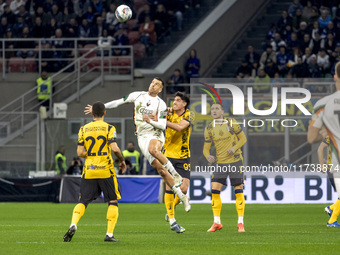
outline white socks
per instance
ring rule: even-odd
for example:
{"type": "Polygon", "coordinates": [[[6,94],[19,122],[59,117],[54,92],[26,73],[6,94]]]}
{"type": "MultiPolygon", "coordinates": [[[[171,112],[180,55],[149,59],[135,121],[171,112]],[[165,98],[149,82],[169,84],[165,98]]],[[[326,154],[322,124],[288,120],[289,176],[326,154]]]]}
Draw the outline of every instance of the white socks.
{"type": "Polygon", "coordinates": [[[170,220],[169,218],[169,224],[171,225],[175,222],[176,222],[175,218],[171,218],[170,220]]]}
{"type": "Polygon", "coordinates": [[[177,172],[170,161],[168,159],[168,162],[163,165],[168,171],[169,172],[174,176],[175,174],[179,174],[177,172]]]}
{"type": "Polygon", "coordinates": [[[243,224],[243,216],[239,216],[238,219],[238,224],[241,223],[243,224]]]}
{"type": "Polygon", "coordinates": [[[220,217],[221,216],[214,216],[214,223],[221,224],[220,217]]]}

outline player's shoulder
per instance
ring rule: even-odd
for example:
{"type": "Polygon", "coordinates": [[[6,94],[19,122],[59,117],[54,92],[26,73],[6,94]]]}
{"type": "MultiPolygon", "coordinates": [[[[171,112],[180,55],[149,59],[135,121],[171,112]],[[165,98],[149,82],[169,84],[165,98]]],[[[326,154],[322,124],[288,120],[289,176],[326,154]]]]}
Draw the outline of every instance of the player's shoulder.
{"type": "Polygon", "coordinates": [[[314,111],[314,113],[325,107],[327,103],[331,101],[331,100],[335,95],[335,93],[332,94],[327,96],[326,96],[318,100],[315,104],[313,109],[314,111]]]}
{"type": "Polygon", "coordinates": [[[135,91],[133,92],[132,92],[128,94],[124,97],[124,101],[128,99],[128,98],[132,98],[136,99],[140,96],[146,94],[144,93],[148,93],[144,91],[135,91]]]}
{"type": "Polygon", "coordinates": [[[207,131],[211,131],[214,127],[214,120],[209,123],[207,125],[205,129],[207,131]]]}

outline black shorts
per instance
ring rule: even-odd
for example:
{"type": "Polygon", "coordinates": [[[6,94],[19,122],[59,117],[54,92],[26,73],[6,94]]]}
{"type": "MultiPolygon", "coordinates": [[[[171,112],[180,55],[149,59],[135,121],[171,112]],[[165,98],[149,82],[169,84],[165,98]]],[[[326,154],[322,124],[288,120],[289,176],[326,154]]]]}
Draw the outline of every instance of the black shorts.
{"type": "Polygon", "coordinates": [[[103,192],[104,197],[104,201],[107,202],[114,200],[120,199],[121,197],[118,186],[118,184],[117,180],[115,176],[111,176],[113,177],[102,179],[84,179],[82,176],[80,187],[80,191],[79,202],[81,202],[85,204],[89,204],[90,203],[98,197],[100,196],[101,192],[103,192]]]}
{"type": "Polygon", "coordinates": [[[211,178],[211,182],[217,182],[226,185],[226,180],[229,175],[230,182],[232,186],[241,185],[239,184],[244,184],[244,173],[242,170],[243,162],[244,161],[240,160],[238,161],[233,163],[227,164],[217,164],[214,172],[211,178]]]}
{"type": "Polygon", "coordinates": [[[190,170],[191,172],[190,163],[190,158],[181,159],[169,158],[168,158],[169,160],[172,164],[177,172],[184,178],[190,179],[190,170]]]}

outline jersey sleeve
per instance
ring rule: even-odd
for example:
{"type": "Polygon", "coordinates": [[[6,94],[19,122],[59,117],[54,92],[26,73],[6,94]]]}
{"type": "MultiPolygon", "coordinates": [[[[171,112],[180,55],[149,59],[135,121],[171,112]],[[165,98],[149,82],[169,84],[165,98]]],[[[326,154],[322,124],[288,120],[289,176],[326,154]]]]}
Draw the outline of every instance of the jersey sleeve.
{"type": "Polygon", "coordinates": [[[204,134],[205,141],[203,142],[207,143],[211,143],[212,142],[211,133],[210,131],[212,127],[210,123],[205,129],[204,134]]]}
{"type": "Polygon", "coordinates": [[[108,127],[108,143],[110,144],[114,142],[116,142],[116,136],[117,138],[116,131],[116,130],[114,126],[110,125],[108,127]]]}
{"type": "Polygon", "coordinates": [[[133,103],[136,99],[142,92],[134,92],[127,95],[123,98],[116,100],[111,101],[107,103],[105,103],[105,108],[109,109],[111,108],[115,108],[123,104],[128,103],[133,103]]]}
{"type": "Polygon", "coordinates": [[[195,120],[195,116],[194,112],[190,111],[191,110],[186,110],[186,112],[184,114],[182,119],[187,121],[192,125],[193,125],[195,120]]]}
{"type": "Polygon", "coordinates": [[[232,125],[231,128],[236,135],[240,134],[242,131],[242,129],[240,125],[239,124],[235,124],[238,122],[234,119],[231,120],[232,125]]]}
{"type": "Polygon", "coordinates": [[[80,146],[84,146],[84,140],[83,127],[81,127],[78,133],[78,145],[80,146]]]}
{"type": "Polygon", "coordinates": [[[317,128],[322,128],[323,124],[323,117],[325,106],[325,98],[323,98],[316,102],[315,107],[314,105],[312,119],[310,125],[317,128]]]}

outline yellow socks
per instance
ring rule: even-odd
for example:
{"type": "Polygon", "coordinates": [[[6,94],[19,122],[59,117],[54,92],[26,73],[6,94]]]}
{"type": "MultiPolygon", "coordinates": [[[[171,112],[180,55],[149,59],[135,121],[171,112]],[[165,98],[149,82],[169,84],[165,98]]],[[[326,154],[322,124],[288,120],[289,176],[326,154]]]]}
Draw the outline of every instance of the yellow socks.
{"type": "Polygon", "coordinates": [[[236,203],[236,209],[239,217],[243,217],[244,216],[245,204],[245,200],[243,192],[243,189],[237,189],[236,191],[235,189],[236,203]]]}
{"type": "Polygon", "coordinates": [[[178,205],[181,201],[177,195],[175,195],[174,202],[173,201],[174,207],[178,205]]]}
{"type": "Polygon", "coordinates": [[[108,209],[107,212],[107,222],[108,220],[107,227],[107,233],[113,233],[114,229],[118,219],[119,214],[118,211],[118,204],[116,203],[109,203],[108,209]]]}
{"type": "MultiPolygon", "coordinates": [[[[167,212],[169,219],[173,219],[174,217],[174,193],[171,191],[165,191],[164,197],[164,201],[167,212]]],[[[177,194],[176,197],[178,198],[177,194]]]]}
{"type": "Polygon", "coordinates": [[[330,206],[330,208],[333,212],[336,206],[340,206],[340,201],[338,198],[335,203],[330,206]]]}
{"type": "Polygon", "coordinates": [[[72,217],[71,224],[73,224],[77,225],[82,216],[84,215],[85,211],[86,208],[84,204],[80,203],[78,203],[74,208],[72,217]]]}
{"type": "Polygon", "coordinates": [[[220,191],[216,190],[212,190],[212,204],[211,202],[214,218],[214,222],[218,224],[220,224],[220,216],[222,205],[220,194],[220,191]]]}

